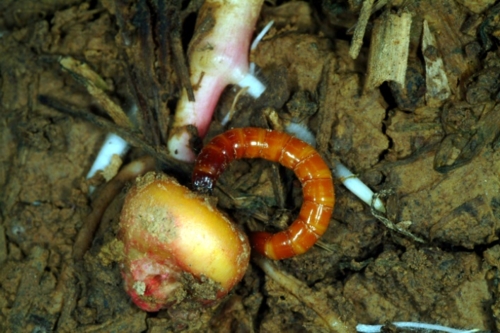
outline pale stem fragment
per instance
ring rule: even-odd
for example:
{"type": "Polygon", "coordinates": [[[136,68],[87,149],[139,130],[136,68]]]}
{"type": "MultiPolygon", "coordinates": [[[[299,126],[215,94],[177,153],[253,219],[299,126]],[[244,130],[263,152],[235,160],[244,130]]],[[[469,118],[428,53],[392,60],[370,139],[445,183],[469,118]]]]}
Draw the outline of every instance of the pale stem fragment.
{"type": "Polygon", "coordinates": [[[400,15],[387,13],[377,20],[375,22],[372,34],[371,43],[369,54],[367,74],[365,90],[370,91],[376,88],[386,81],[392,81],[397,83],[402,87],[404,86],[408,61],[410,36],[410,31],[412,18],[410,13],[404,12],[400,15]]]}

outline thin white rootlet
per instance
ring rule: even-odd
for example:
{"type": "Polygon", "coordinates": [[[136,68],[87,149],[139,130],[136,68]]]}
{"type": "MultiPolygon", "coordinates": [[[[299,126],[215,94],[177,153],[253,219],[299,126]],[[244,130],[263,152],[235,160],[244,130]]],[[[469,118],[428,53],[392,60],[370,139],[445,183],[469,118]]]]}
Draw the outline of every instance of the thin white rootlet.
{"type": "MultiPolygon", "coordinates": [[[[399,328],[404,328],[424,330],[441,332],[452,333],[472,333],[480,331],[479,329],[464,330],[460,329],[456,329],[445,326],[434,324],[423,323],[413,322],[394,322],[393,325],[399,328]]],[[[357,332],[364,333],[377,333],[381,332],[383,325],[372,325],[358,324],[356,327],[357,332]]]]}
{"type": "MultiPolygon", "coordinates": [[[[337,161],[334,171],[335,177],[339,179],[344,185],[347,188],[360,199],[364,202],[371,206],[374,194],[373,191],[356,176],[341,163],[337,161]]],[[[376,198],[374,204],[375,209],[381,212],[386,212],[385,208],[382,202],[379,198],[376,198]]]]}

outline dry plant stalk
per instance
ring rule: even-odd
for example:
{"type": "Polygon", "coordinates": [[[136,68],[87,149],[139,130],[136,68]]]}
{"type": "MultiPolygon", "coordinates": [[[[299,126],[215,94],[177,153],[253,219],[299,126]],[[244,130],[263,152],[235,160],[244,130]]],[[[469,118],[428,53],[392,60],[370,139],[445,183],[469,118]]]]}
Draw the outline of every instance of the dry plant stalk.
{"type": "Polygon", "coordinates": [[[133,128],[132,124],[130,120],[120,107],[110,98],[109,98],[105,92],[112,90],[106,82],[86,64],[68,56],[66,57],[61,57],[59,60],[60,65],[74,77],[78,82],[82,84],[95,99],[103,109],[113,120],[117,125],[127,128],[133,128]]]}
{"type": "Polygon", "coordinates": [[[436,41],[429,28],[427,20],[424,20],[423,25],[422,48],[422,52],[425,60],[426,82],[426,101],[428,106],[433,107],[439,107],[448,99],[451,93],[444,67],[443,61],[439,53],[436,41]]]}
{"type": "Polygon", "coordinates": [[[330,331],[338,333],[352,333],[356,332],[355,328],[350,325],[341,319],[339,315],[334,311],[324,302],[322,298],[313,291],[305,284],[301,281],[277,269],[273,262],[261,256],[255,256],[254,261],[266,274],[269,277],[293,295],[307,306],[316,312],[323,320],[330,331]]]}
{"type": "Polygon", "coordinates": [[[405,12],[399,15],[386,12],[381,18],[376,21],[373,30],[369,55],[367,77],[365,90],[370,91],[387,81],[392,81],[404,86],[408,60],[410,36],[410,30],[412,19],[410,13],[405,12]]]}
{"type": "Polygon", "coordinates": [[[349,55],[354,59],[358,57],[362,44],[366,29],[367,24],[370,17],[372,13],[372,9],[374,0],[365,0],[363,3],[358,21],[355,28],[352,43],[349,51],[349,55]]]}

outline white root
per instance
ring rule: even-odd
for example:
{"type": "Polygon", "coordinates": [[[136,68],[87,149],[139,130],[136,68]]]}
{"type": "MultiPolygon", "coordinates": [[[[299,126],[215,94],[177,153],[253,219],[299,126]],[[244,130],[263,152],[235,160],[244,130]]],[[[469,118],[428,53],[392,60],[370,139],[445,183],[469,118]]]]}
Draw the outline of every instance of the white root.
{"type": "MultiPolygon", "coordinates": [[[[374,197],[373,191],[365,184],[344,165],[338,161],[335,165],[334,173],[335,177],[339,179],[344,185],[348,189],[360,199],[364,202],[370,206],[372,206],[372,202],[374,197]]],[[[382,202],[378,197],[377,197],[373,203],[373,207],[379,211],[385,214],[386,210],[382,202]]]]}

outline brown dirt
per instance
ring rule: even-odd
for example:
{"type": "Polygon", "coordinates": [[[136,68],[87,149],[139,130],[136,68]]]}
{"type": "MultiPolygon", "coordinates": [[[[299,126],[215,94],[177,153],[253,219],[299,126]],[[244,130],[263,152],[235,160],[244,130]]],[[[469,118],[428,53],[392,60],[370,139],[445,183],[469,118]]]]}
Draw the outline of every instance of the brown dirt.
{"type": "MultiPolygon", "coordinates": [[[[395,222],[410,221],[409,231],[427,241],[421,244],[387,229],[371,214],[370,210],[339,183],[335,183],[337,202],[330,228],[321,240],[323,244],[301,256],[276,263],[280,269],[306,283],[313,292],[350,323],[381,324],[394,321],[417,321],[500,332],[500,200],[499,97],[498,5],[475,15],[458,1],[412,1],[405,9],[414,14],[407,84],[403,89],[388,83],[372,92],[363,91],[368,47],[356,61],[349,58],[349,30],[356,22],[359,8],[350,9],[325,0],[315,7],[299,2],[264,10],[258,28],[273,18],[277,23],[252,56],[269,88],[257,102],[244,95],[236,102],[237,115],[229,126],[269,126],[273,111],[281,121],[305,121],[316,136],[318,149],[330,164],[338,158],[375,190],[391,189],[393,193],[386,200],[388,218],[395,222]],[[425,106],[425,75],[420,47],[421,27],[424,16],[435,33],[453,94],[443,107],[425,106]]],[[[184,70],[173,45],[164,63],[154,61],[156,34],[133,27],[135,23],[143,27],[157,19],[156,13],[134,21],[135,5],[115,7],[115,1],[1,1],[0,5],[0,282],[0,332],[60,331],[65,332],[178,332],[182,331],[245,332],[327,332],[319,315],[252,265],[234,292],[218,304],[193,308],[180,306],[151,315],[133,306],[124,291],[118,263],[110,261],[123,195],[117,196],[104,216],[92,246],[82,262],[72,262],[72,244],[92,206],[86,174],[106,133],[91,123],[42,105],[37,98],[42,94],[103,118],[103,111],[76,79],[57,64],[61,54],[87,62],[114,90],[108,94],[127,111],[137,97],[147,108],[160,100],[164,112],[175,106],[184,70]],[[165,69],[166,77],[154,72],[165,69]],[[125,39],[132,45],[124,49],[125,39]]],[[[247,230],[283,228],[295,215],[301,203],[301,188],[292,173],[266,161],[236,161],[221,178],[215,193],[219,206],[247,230]]],[[[177,20],[186,19],[183,25],[174,25],[169,41],[174,45],[181,26],[189,33],[199,0],[182,10],[174,6],[168,13],[177,20]]],[[[162,128],[168,120],[145,116],[142,123],[153,126],[142,138],[154,146],[163,143],[162,128]]],[[[219,119],[231,108],[236,93],[229,87],[221,98],[215,119],[219,119]]],[[[166,171],[187,184],[189,166],[169,164],[166,171]]],[[[224,130],[215,120],[206,139],[224,130]]],[[[143,154],[136,148],[128,160],[143,154]]],[[[364,45],[369,47],[369,32],[364,45]]]]}

